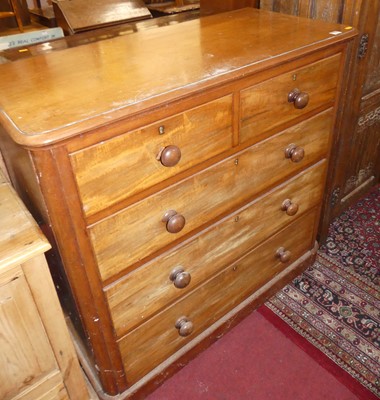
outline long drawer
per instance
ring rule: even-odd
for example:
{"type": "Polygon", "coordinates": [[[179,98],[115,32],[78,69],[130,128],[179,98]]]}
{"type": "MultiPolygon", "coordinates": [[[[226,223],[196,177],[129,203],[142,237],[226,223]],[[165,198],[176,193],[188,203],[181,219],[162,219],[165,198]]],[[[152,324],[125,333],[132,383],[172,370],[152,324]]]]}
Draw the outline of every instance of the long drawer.
{"type": "Polygon", "coordinates": [[[256,142],[267,136],[266,132],[302,116],[306,113],[321,108],[331,107],[335,98],[339,71],[340,55],[335,55],[331,57],[278,76],[246,89],[241,92],[241,122],[240,139],[241,143],[248,141],[256,142]],[[289,102],[289,93],[294,94],[290,97],[295,101],[289,102]]]}
{"type": "Polygon", "coordinates": [[[286,182],[279,187],[211,227],[201,234],[129,274],[106,290],[106,295],[115,331],[119,338],[180,297],[186,294],[257,245],[288,224],[319,204],[321,198],[326,164],[324,162],[286,182]],[[290,216],[280,208],[285,199],[290,199],[299,206],[299,210],[295,215],[290,216]],[[183,269],[182,277],[172,272],[183,269]],[[190,276],[190,281],[186,287],[181,287],[190,276]],[[174,281],[170,279],[171,274],[174,281]],[[176,287],[174,283],[180,286],[176,287]]]}
{"type": "MultiPolygon", "coordinates": [[[[201,286],[196,290],[121,339],[119,344],[128,381],[131,385],[207,328],[246,298],[260,288],[292,262],[312,248],[312,241],[316,216],[316,212],[312,212],[299,219],[282,231],[224,270],[218,275],[201,286]],[[176,327],[176,322],[184,316],[192,325],[192,333],[184,337],[180,335],[180,331],[176,327]],[[289,251],[290,259],[286,262],[281,262],[276,255],[281,248],[285,251],[289,251]]],[[[181,334],[188,334],[191,328],[189,327],[181,334]]]]}
{"type": "Polygon", "coordinates": [[[102,279],[106,280],[144,258],[158,251],[175,240],[217,218],[221,215],[242,206],[260,192],[326,156],[330,131],[332,112],[328,111],[297,125],[285,131],[199,173],[167,189],[157,193],[90,227],[89,230],[102,279]],[[162,217],[170,210],[174,210],[179,218],[183,217],[185,221],[184,227],[176,233],[169,233],[162,217]],[[292,143],[305,151],[302,161],[293,161],[284,154],[292,143]]]}
{"type": "Polygon", "coordinates": [[[232,94],[221,98],[155,123],[76,152],[70,155],[81,198],[84,211],[87,215],[91,215],[99,211],[165,180],[232,147],[232,94]]]}

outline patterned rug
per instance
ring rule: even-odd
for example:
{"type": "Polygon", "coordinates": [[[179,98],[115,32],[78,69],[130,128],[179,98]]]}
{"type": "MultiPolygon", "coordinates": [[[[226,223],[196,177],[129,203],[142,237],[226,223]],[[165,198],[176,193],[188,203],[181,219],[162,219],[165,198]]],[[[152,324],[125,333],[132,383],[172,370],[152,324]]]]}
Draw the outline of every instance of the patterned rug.
{"type": "Polygon", "coordinates": [[[316,262],[301,275],[265,304],[269,308],[290,326],[373,393],[380,398],[380,186],[377,186],[365,197],[335,220],[330,227],[326,245],[319,250],[316,262]]]}

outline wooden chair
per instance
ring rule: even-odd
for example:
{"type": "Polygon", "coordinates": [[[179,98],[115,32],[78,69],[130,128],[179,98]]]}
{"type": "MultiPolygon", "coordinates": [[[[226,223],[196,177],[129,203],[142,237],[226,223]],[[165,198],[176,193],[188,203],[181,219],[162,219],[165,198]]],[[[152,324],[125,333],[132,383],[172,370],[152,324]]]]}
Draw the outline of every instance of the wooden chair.
{"type": "Polygon", "coordinates": [[[24,32],[20,11],[19,5],[16,0],[9,0],[10,10],[8,11],[0,11],[0,19],[4,18],[15,17],[17,22],[18,27],[20,31],[20,32],[24,32]]]}

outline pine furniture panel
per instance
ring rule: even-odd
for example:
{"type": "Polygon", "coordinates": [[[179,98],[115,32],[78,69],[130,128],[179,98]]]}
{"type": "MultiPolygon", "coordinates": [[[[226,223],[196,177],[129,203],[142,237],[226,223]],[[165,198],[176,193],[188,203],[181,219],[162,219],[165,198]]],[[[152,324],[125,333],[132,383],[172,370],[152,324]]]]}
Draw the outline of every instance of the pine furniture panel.
{"type": "Polygon", "coordinates": [[[56,372],[58,368],[36,306],[33,301],[32,295],[20,268],[15,268],[11,276],[7,276],[6,280],[1,282],[0,291],[0,308],[1,354],[0,363],[3,367],[0,379],[0,395],[2,399],[10,399],[31,386],[38,384],[42,377],[49,375],[49,373],[56,372]]]}
{"type": "Polygon", "coordinates": [[[44,254],[50,247],[48,242],[0,170],[0,217],[1,221],[0,232],[0,344],[1,348],[0,361],[0,397],[5,400],[18,399],[89,399],[85,381],[76,356],[48,268],[44,254]]]}

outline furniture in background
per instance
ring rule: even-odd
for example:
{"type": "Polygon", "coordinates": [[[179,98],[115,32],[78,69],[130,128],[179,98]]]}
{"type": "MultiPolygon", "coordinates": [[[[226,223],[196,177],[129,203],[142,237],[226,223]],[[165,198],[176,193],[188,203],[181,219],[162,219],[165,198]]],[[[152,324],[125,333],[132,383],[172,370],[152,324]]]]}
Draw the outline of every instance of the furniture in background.
{"type": "Polygon", "coordinates": [[[76,0],[52,0],[57,25],[61,27],[65,33],[71,35],[77,33],[100,28],[106,26],[124,23],[130,21],[135,21],[143,19],[148,19],[152,17],[143,0],[76,0]]]}
{"type": "Polygon", "coordinates": [[[46,54],[69,48],[122,36],[129,35],[142,30],[161,28],[167,26],[184,22],[199,18],[199,10],[190,11],[190,12],[174,14],[158,18],[154,18],[101,28],[94,30],[83,32],[79,35],[67,35],[60,39],[49,41],[49,47],[45,43],[35,44],[27,44],[21,48],[13,48],[0,51],[0,63],[11,62],[26,58],[34,57],[39,54],[46,54]]]}
{"type": "Polygon", "coordinates": [[[0,325],[0,398],[4,400],[17,399],[72,399],[82,400],[89,399],[83,373],[80,367],[48,268],[44,254],[51,247],[0,169],[0,325]]]}
{"type": "Polygon", "coordinates": [[[178,13],[191,11],[195,10],[199,10],[200,5],[199,4],[199,0],[173,0],[175,1],[169,0],[144,0],[147,6],[154,16],[158,16],[176,14],[178,13]]]}
{"type": "Polygon", "coordinates": [[[50,28],[57,27],[57,25],[53,8],[52,1],[50,0],[32,0],[34,1],[29,0],[29,10],[30,16],[32,21],[40,25],[46,26],[50,28]]]}
{"type": "Polygon", "coordinates": [[[7,2],[9,6],[9,10],[0,10],[0,19],[9,18],[15,18],[18,27],[21,33],[22,32],[24,31],[21,15],[21,11],[17,0],[7,0],[7,2]]]}
{"type": "Polygon", "coordinates": [[[60,280],[60,296],[66,301],[76,327],[88,351],[83,357],[91,367],[87,371],[95,383],[98,378],[105,397],[121,393],[122,398],[149,391],[313,262],[316,250],[316,236],[331,144],[331,134],[344,81],[342,75],[348,42],[357,34],[353,29],[306,19],[297,21],[292,17],[247,8],[187,22],[148,30],[0,65],[1,83],[0,146],[13,183],[38,220],[52,230],[61,262],[52,267],[60,280]],[[44,70],[43,91],[40,76],[44,70]]]}
{"type": "Polygon", "coordinates": [[[252,7],[259,8],[259,0],[200,0],[200,12],[202,16],[208,15],[216,13],[230,11],[246,7],[252,7]]]}

